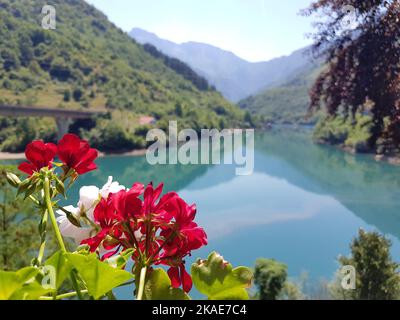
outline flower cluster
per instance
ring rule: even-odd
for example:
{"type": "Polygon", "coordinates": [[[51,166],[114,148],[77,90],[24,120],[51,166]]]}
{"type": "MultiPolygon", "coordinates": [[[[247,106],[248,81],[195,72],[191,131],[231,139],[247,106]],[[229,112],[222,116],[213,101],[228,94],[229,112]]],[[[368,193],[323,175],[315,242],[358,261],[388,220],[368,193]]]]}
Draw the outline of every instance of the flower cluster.
{"type": "Polygon", "coordinates": [[[67,171],[73,168],[77,174],[82,174],[96,169],[97,167],[93,161],[97,158],[98,154],[97,150],[90,147],[87,141],[81,139],[77,136],[73,134],[67,134],[58,142],[58,146],[52,143],[45,143],[40,140],[33,141],[26,146],[25,154],[28,161],[21,163],[18,168],[24,172],[31,176],[36,172],[45,167],[51,168],[53,161],[57,154],[67,171]]]}
{"type": "MultiPolygon", "coordinates": [[[[94,186],[81,187],[80,192],[80,198],[77,206],[57,207],[58,217],[53,219],[59,225],[55,227],[63,236],[73,238],[77,244],[85,244],[89,247],[91,252],[98,252],[103,260],[108,259],[125,251],[133,256],[134,264],[133,272],[137,274],[143,269],[151,268],[156,265],[163,265],[169,267],[168,272],[172,286],[176,288],[181,286],[188,293],[192,286],[192,279],[185,269],[185,259],[192,251],[207,244],[207,236],[203,229],[194,222],[196,211],[195,205],[188,205],[176,192],[169,192],[162,195],[163,184],[158,185],[155,189],[151,183],[145,187],[142,183],[134,183],[129,190],[113,180],[110,176],[107,182],[101,189],[94,186]]],[[[40,174],[36,176],[44,167],[50,169],[53,165],[63,168],[64,174],[60,180],[53,169],[44,179],[45,199],[49,209],[52,205],[51,200],[58,193],[65,194],[64,181],[71,175],[71,183],[75,181],[76,177],[97,168],[94,161],[98,154],[96,150],[91,148],[87,142],[72,134],[66,134],[56,145],[37,140],[30,143],[25,150],[26,157],[28,161],[20,164],[19,169],[29,175],[28,183],[22,182],[19,186],[20,191],[26,190],[26,196],[37,190],[29,185],[41,179],[40,174]],[[57,155],[62,163],[53,162],[57,155]],[[32,179],[33,175],[39,179],[32,179]]],[[[61,234],[58,239],[62,242],[61,234]]]]}
{"type": "MultiPolygon", "coordinates": [[[[195,205],[189,205],[173,191],[161,196],[163,185],[161,184],[155,188],[150,184],[145,188],[141,183],[136,183],[128,190],[115,183],[114,189],[104,193],[97,191],[96,205],[92,214],[85,215],[98,227],[90,229],[97,234],[81,241],[81,244],[88,244],[92,252],[98,250],[103,254],[102,259],[106,259],[124,250],[134,248],[132,258],[135,262],[136,271],[145,266],[149,267],[153,265],[164,265],[169,267],[168,272],[173,287],[181,287],[188,293],[192,286],[192,281],[184,266],[184,258],[192,253],[190,252],[207,244],[207,237],[203,229],[194,222],[196,211],[195,205]]],[[[82,234],[74,233],[75,240],[82,239],[82,234]]],[[[61,225],[61,230],[66,237],[65,229],[61,225]]],[[[69,226],[69,230],[73,228],[80,229],[76,227],[69,226]]],[[[111,183],[109,179],[108,183],[104,188],[111,183]]],[[[87,206],[93,206],[93,202],[87,206]]]]}

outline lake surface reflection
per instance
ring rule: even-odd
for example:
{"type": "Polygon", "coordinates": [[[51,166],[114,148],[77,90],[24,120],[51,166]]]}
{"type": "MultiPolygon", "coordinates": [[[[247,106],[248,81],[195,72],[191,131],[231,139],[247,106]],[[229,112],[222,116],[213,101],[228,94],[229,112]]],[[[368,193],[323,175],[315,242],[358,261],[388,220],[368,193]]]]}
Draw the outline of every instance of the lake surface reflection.
{"type": "MultiPolygon", "coordinates": [[[[274,258],[288,264],[290,276],[297,277],[305,270],[312,279],[324,278],[331,279],[338,266],[336,258],[341,254],[348,254],[350,242],[360,227],[369,230],[377,230],[385,234],[393,241],[392,254],[399,262],[400,254],[400,167],[374,161],[370,156],[362,155],[353,156],[332,148],[313,144],[308,133],[283,130],[274,130],[256,136],[255,169],[251,176],[236,176],[234,165],[198,166],[171,165],[151,166],[147,164],[145,157],[109,156],[98,160],[100,170],[83,176],[74,188],[76,192],[81,185],[103,185],[109,174],[128,187],[135,181],[157,183],[165,181],[165,191],[176,190],[188,202],[198,204],[197,222],[204,227],[209,237],[209,245],[198,251],[186,262],[190,263],[198,257],[206,257],[208,253],[214,250],[222,253],[232,264],[252,266],[258,257],[274,258]]],[[[130,287],[119,291],[119,296],[130,295],[130,287]]],[[[67,201],[74,204],[77,200],[76,196],[67,201]]]]}

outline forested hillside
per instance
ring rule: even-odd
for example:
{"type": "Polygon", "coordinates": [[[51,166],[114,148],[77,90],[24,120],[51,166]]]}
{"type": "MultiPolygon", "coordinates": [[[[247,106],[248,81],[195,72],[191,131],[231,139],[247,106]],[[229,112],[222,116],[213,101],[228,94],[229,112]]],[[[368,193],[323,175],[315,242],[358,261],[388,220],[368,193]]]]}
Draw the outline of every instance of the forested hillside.
{"type": "MultiPolygon", "coordinates": [[[[155,117],[161,127],[165,126],[169,118],[180,119],[181,125],[195,128],[208,127],[218,128],[243,125],[244,112],[228,102],[217,92],[207,86],[199,87],[191,80],[178,73],[165,63],[165,60],[156,58],[147,52],[138,44],[109,21],[106,16],[92,6],[81,0],[54,0],[51,4],[56,8],[57,14],[56,30],[44,30],[41,26],[42,17],[41,10],[47,1],[0,0],[0,103],[66,108],[106,108],[112,112],[107,119],[100,119],[93,130],[101,130],[91,132],[87,130],[83,132],[89,139],[95,135],[100,147],[102,142],[101,132],[109,130],[108,136],[119,135],[118,141],[126,139],[126,148],[134,147],[135,142],[130,140],[135,133],[133,129],[136,117],[143,114],[155,117]],[[115,126],[123,110],[125,124],[115,126]]],[[[41,121],[24,120],[24,130],[19,130],[25,135],[29,133],[29,137],[16,137],[16,128],[21,124],[21,120],[11,120],[2,118],[1,123],[0,149],[10,150],[9,146],[22,146],[24,142],[45,134],[52,136],[51,132],[39,129],[41,121]]],[[[55,127],[50,123],[45,123],[44,128],[55,127]]]]}
{"type": "Polygon", "coordinates": [[[315,115],[312,117],[308,117],[307,111],[310,103],[309,90],[322,68],[316,64],[309,64],[306,68],[296,75],[286,83],[282,85],[267,89],[256,95],[247,98],[239,102],[240,107],[248,111],[252,114],[256,114],[262,117],[265,122],[298,124],[301,123],[305,124],[315,122],[315,115]]]}

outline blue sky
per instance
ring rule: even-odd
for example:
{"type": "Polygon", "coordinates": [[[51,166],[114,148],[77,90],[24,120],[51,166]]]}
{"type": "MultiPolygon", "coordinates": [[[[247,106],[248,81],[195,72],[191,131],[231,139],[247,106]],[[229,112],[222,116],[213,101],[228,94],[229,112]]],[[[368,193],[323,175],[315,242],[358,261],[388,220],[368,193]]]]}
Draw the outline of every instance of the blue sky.
{"type": "Polygon", "coordinates": [[[111,0],[86,0],[108,15],[109,19],[124,30],[129,31],[135,26],[155,33],[161,37],[179,43],[187,41],[205,42],[230,51],[249,61],[261,61],[288,54],[295,50],[310,44],[310,39],[305,38],[305,34],[312,31],[311,22],[309,18],[298,15],[299,10],[307,7],[313,1],[309,0],[111,0]]]}

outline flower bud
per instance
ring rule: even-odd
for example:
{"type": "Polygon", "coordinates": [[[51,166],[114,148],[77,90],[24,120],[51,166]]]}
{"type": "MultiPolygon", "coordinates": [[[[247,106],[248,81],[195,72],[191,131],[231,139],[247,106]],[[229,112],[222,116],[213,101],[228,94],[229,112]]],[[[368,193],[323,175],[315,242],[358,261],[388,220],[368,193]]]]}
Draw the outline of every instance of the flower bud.
{"type": "Polygon", "coordinates": [[[21,180],[14,174],[10,172],[7,172],[6,174],[6,178],[9,184],[14,187],[17,188],[21,182],[21,180]]]}
{"type": "Polygon", "coordinates": [[[67,218],[73,225],[77,227],[81,227],[81,224],[78,217],[77,217],[72,213],[64,208],[60,208],[60,210],[64,212],[66,214],[67,218]]]}

